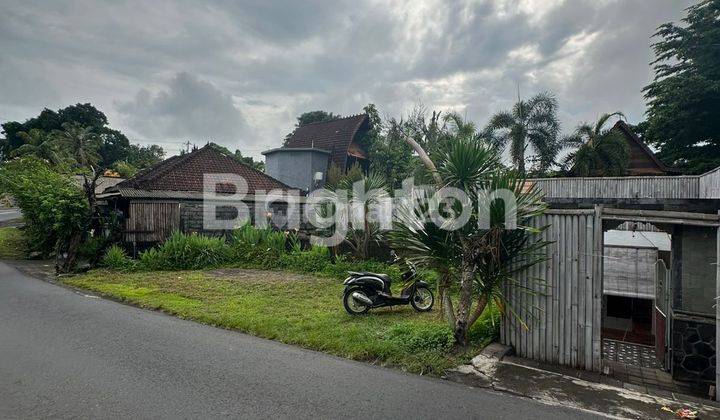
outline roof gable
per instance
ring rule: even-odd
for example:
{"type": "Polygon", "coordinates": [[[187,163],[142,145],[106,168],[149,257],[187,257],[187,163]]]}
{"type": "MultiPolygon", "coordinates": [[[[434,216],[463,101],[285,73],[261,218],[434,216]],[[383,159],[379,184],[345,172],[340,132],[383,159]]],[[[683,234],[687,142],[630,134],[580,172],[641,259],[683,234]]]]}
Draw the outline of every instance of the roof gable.
{"type": "Polygon", "coordinates": [[[116,185],[113,189],[130,188],[141,190],[203,192],[204,174],[221,174],[230,173],[239,175],[246,180],[249,194],[254,194],[257,189],[267,191],[275,189],[286,190],[293,190],[295,189],[267,175],[224,154],[212,145],[208,145],[187,154],[171,157],[161,162],[133,177],[116,185]]]}
{"type": "Polygon", "coordinates": [[[360,147],[355,141],[359,132],[367,128],[368,122],[368,118],[366,114],[360,114],[331,121],[311,123],[298,127],[286,141],[285,148],[316,148],[330,151],[330,160],[342,169],[345,169],[346,160],[351,144],[356,155],[364,155],[360,147]]]}
{"type": "Polygon", "coordinates": [[[634,132],[626,122],[620,120],[612,127],[622,133],[626,139],[630,148],[630,161],[627,170],[627,175],[666,175],[679,173],[679,171],[668,167],[661,162],[654,153],[634,132]]]}

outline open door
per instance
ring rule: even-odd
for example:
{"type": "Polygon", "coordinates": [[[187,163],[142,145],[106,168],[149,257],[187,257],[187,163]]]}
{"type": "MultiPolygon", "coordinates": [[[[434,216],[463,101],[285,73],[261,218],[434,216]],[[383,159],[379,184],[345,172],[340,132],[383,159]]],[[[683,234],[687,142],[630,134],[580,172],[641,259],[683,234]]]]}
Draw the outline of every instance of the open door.
{"type": "Polygon", "coordinates": [[[669,335],[668,320],[670,308],[670,294],[669,285],[671,284],[670,277],[670,271],[666,266],[664,260],[658,260],[656,264],[656,283],[654,314],[654,328],[656,355],[662,364],[665,370],[670,370],[669,335]]]}

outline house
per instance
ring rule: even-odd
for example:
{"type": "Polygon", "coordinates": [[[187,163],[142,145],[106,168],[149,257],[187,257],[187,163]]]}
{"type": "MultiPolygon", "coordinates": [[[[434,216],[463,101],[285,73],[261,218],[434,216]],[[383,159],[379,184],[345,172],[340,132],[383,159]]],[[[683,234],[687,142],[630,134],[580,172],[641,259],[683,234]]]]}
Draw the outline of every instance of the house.
{"type": "Polygon", "coordinates": [[[297,128],[289,137],[283,147],[272,149],[262,152],[266,159],[265,172],[269,175],[291,186],[307,191],[312,190],[323,185],[326,180],[328,170],[333,164],[344,172],[356,163],[367,169],[368,165],[367,155],[360,142],[369,128],[369,120],[366,114],[360,114],[331,121],[310,123],[297,128]]]}
{"type": "Polygon", "coordinates": [[[668,167],[661,162],[654,153],[635,133],[628,124],[619,119],[612,129],[620,132],[625,138],[629,148],[630,156],[628,167],[625,175],[630,176],[654,176],[673,175],[680,174],[678,170],[668,167]]]}
{"type": "Polygon", "coordinates": [[[645,176],[582,178],[552,178],[527,180],[544,193],[548,209],[544,215],[534,218],[529,225],[543,229],[540,238],[549,241],[544,262],[516,274],[505,290],[507,306],[527,320],[526,329],[508,309],[501,326],[501,341],[514,348],[518,355],[542,362],[607,373],[623,381],[657,378],[642,384],[672,391],[692,389],[705,396],[720,380],[716,362],[720,348],[716,344],[716,333],[720,318],[720,308],[716,299],[720,284],[720,168],[701,175],[681,176],[648,176],[650,169],[657,175],[663,167],[650,158],[651,154],[641,150],[643,162],[634,168],[645,167],[645,176]],[[527,290],[540,291],[532,296],[527,290]]]}
{"type": "Polygon", "coordinates": [[[100,197],[106,201],[109,209],[120,213],[125,241],[141,247],[145,245],[164,240],[174,231],[203,233],[212,235],[222,233],[223,229],[208,229],[207,220],[209,211],[216,220],[230,220],[239,224],[248,219],[255,220],[258,215],[272,217],[274,221],[289,217],[299,217],[299,212],[289,212],[287,202],[269,200],[263,193],[270,191],[299,195],[299,191],[249,166],[226,154],[211,143],[203,147],[186,154],[171,157],[129,179],[107,188],[100,197]],[[237,184],[239,178],[243,179],[247,186],[246,193],[240,197],[237,184]],[[207,178],[212,176],[210,196],[204,191],[207,178]]]}

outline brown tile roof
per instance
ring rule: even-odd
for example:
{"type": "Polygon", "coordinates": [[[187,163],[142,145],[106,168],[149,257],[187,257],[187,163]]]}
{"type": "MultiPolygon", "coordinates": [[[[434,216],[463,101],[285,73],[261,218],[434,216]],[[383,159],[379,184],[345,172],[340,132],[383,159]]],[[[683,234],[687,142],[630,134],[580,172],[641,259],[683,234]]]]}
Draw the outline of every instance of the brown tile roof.
{"type": "Polygon", "coordinates": [[[127,188],[150,191],[180,191],[203,192],[204,174],[219,173],[230,173],[242,176],[248,184],[248,193],[252,194],[257,190],[266,190],[280,189],[286,191],[295,189],[255,169],[248,166],[225,154],[212,145],[212,143],[190,153],[171,157],[138,174],[134,177],[124,181],[112,187],[112,191],[127,188]]]}
{"type": "MultiPolygon", "coordinates": [[[[288,139],[285,147],[290,148],[315,148],[327,150],[331,152],[331,161],[344,170],[350,147],[356,139],[358,132],[367,128],[368,122],[367,114],[360,114],[332,121],[311,123],[297,128],[288,139]]],[[[365,155],[358,145],[354,144],[352,149],[354,154],[358,154],[365,155]]]]}

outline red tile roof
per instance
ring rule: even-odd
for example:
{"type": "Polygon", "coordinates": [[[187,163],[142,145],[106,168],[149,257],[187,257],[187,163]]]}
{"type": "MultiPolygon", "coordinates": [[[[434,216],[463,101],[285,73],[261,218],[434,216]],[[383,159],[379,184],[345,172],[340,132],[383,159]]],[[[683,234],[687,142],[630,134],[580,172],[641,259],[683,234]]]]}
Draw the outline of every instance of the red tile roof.
{"type": "Polygon", "coordinates": [[[248,187],[247,193],[252,194],[257,190],[268,190],[278,189],[287,191],[295,189],[253,168],[238,161],[234,158],[226,155],[211,144],[208,145],[187,154],[171,157],[161,162],[133,177],[116,185],[112,189],[132,188],[142,190],[203,192],[203,186],[204,174],[218,173],[216,174],[230,173],[239,175],[246,180],[248,187]]]}
{"type": "Polygon", "coordinates": [[[359,132],[366,129],[368,124],[368,119],[366,114],[360,114],[331,121],[323,122],[310,123],[297,128],[287,140],[285,147],[290,148],[314,148],[327,150],[331,152],[331,161],[344,170],[351,145],[353,145],[353,155],[366,155],[357,143],[353,144],[359,132]]]}

